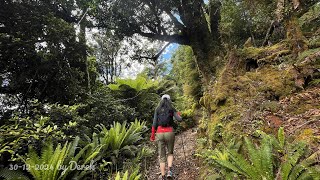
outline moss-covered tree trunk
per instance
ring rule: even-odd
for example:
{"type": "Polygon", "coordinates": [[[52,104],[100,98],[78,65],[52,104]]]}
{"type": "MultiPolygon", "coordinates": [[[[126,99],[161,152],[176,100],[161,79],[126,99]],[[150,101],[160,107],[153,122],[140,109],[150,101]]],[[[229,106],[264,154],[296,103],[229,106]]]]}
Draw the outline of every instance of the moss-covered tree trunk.
{"type": "Polygon", "coordinates": [[[289,40],[293,54],[298,55],[298,53],[299,53],[308,49],[306,38],[304,36],[299,25],[296,17],[294,16],[291,17],[291,18],[286,21],[286,23],[287,39],[289,40]]]}
{"type": "Polygon", "coordinates": [[[190,0],[184,0],[186,4],[190,4],[190,6],[186,5],[182,7],[180,14],[184,14],[182,17],[186,27],[187,27],[185,33],[188,38],[190,45],[194,53],[196,58],[195,58],[198,70],[206,84],[209,83],[213,76],[215,75],[218,62],[216,62],[215,57],[218,53],[220,46],[218,26],[218,22],[220,17],[220,3],[218,2],[212,1],[211,8],[210,10],[215,13],[210,13],[210,23],[206,20],[204,11],[202,1],[191,2],[190,0]]]}

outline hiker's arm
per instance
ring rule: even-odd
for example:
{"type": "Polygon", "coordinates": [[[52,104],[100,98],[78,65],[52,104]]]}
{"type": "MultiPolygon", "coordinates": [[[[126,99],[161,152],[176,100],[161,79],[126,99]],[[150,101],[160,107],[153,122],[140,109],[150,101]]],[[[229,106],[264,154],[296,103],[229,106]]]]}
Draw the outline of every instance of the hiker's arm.
{"type": "Polygon", "coordinates": [[[181,118],[180,112],[174,112],[174,116],[176,120],[181,121],[182,121],[182,116],[181,118]]]}
{"type": "Polygon", "coordinates": [[[157,124],[157,113],[155,110],[153,121],[152,127],[152,131],[150,139],[152,141],[156,140],[155,139],[155,132],[158,125],[157,124]]]}

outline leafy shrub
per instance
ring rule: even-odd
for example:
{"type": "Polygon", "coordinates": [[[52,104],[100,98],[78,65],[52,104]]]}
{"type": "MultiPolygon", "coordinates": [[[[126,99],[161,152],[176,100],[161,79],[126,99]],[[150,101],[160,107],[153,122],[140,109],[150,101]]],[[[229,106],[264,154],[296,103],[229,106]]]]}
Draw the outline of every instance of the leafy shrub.
{"type": "Polygon", "coordinates": [[[22,113],[13,117],[9,121],[9,123],[0,127],[0,132],[5,139],[0,139],[1,144],[0,147],[0,160],[3,164],[7,165],[11,153],[11,160],[15,161],[15,154],[23,154],[28,151],[28,146],[32,146],[36,151],[40,151],[42,143],[53,140],[53,143],[63,143],[74,138],[76,136],[82,132],[78,130],[81,129],[81,125],[85,120],[80,116],[78,114],[77,110],[82,105],[76,105],[70,106],[54,104],[42,104],[37,102],[33,105],[33,109],[31,109],[28,116],[23,115],[22,113]]]}
{"type": "Polygon", "coordinates": [[[103,86],[99,88],[92,92],[91,96],[86,100],[85,104],[86,105],[79,109],[79,113],[87,120],[83,125],[89,128],[87,134],[92,134],[92,127],[96,127],[94,126],[101,123],[108,127],[116,120],[121,123],[125,121],[132,121],[136,116],[136,111],[134,107],[131,107],[119,100],[113,92],[109,89],[103,86]]]}
{"type": "MultiPolygon", "coordinates": [[[[73,178],[80,179],[88,177],[95,178],[105,179],[111,177],[113,172],[117,172],[130,164],[133,169],[129,179],[139,179],[140,175],[138,175],[139,169],[137,166],[143,158],[148,157],[153,153],[149,149],[142,146],[143,133],[147,131],[145,124],[147,123],[136,120],[128,125],[124,123],[115,122],[109,129],[102,124],[97,126],[97,133],[93,133],[92,138],[89,138],[86,134],[82,140],[76,136],[72,143],[65,142],[62,147],[60,143],[54,148],[53,142],[46,138],[46,145],[40,148],[36,146],[29,145],[29,149],[26,156],[17,155],[25,164],[34,179],[69,179],[73,178]],[[90,164],[95,169],[90,169],[78,170],[73,167],[76,163],[81,166],[90,164]]],[[[0,171],[3,172],[3,177],[15,177],[18,176],[4,169],[0,171]]],[[[18,159],[14,159],[15,163],[19,163],[18,159]]]]}
{"type": "Polygon", "coordinates": [[[146,131],[145,122],[140,122],[136,119],[133,123],[132,121],[129,126],[125,123],[114,122],[114,124],[109,128],[108,128],[102,124],[96,126],[97,132],[98,133],[94,132],[91,138],[86,135],[84,135],[85,140],[79,143],[84,145],[89,143],[90,145],[87,150],[84,156],[88,157],[93,154],[96,149],[99,149],[99,153],[95,157],[94,161],[97,168],[93,173],[93,177],[97,178],[104,179],[110,178],[110,176],[113,172],[117,172],[123,168],[125,163],[128,163],[129,159],[133,159],[130,161],[135,161],[135,168],[139,163],[139,161],[143,158],[149,154],[144,151],[146,151],[141,145],[143,137],[143,133],[146,131]]]}

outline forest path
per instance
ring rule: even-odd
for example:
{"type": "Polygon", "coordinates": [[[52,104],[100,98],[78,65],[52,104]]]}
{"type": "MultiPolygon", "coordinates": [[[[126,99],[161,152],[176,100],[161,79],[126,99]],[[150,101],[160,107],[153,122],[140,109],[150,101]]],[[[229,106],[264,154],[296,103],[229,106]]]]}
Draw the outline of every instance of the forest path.
{"type": "MultiPolygon", "coordinates": [[[[197,133],[194,129],[190,129],[188,130],[183,132],[177,135],[176,135],[175,139],[174,154],[173,168],[174,180],[194,180],[198,179],[199,173],[198,161],[194,154],[195,154],[196,149],[196,145],[197,133]],[[184,146],[184,151],[183,149],[184,146]],[[184,154],[185,151],[185,156],[184,154]]],[[[159,163],[158,158],[155,158],[154,162],[149,163],[154,166],[150,166],[147,172],[147,179],[150,180],[156,180],[160,179],[160,174],[159,163]]]]}

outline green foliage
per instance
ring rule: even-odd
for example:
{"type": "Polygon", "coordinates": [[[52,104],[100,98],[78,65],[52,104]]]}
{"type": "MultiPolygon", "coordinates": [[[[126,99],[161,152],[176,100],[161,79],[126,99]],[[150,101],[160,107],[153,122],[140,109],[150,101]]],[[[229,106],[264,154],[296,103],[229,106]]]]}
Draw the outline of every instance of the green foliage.
{"type": "MultiPolygon", "coordinates": [[[[93,90],[91,95],[84,103],[85,105],[79,109],[79,113],[83,114],[83,116],[87,121],[83,124],[87,127],[93,127],[97,124],[101,123],[109,127],[115,120],[119,122],[132,121],[137,115],[137,113],[133,106],[129,106],[126,102],[121,101],[116,97],[112,91],[105,86],[101,86],[94,90],[93,90]]],[[[87,134],[92,134],[92,128],[87,130],[87,134]]]]}
{"type": "Polygon", "coordinates": [[[140,91],[148,89],[154,87],[158,85],[158,82],[156,81],[149,80],[142,76],[139,76],[135,79],[118,79],[116,80],[116,84],[109,84],[108,87],[112,90],[120,90],[121,88],[121,86],[128,86],[135,90],[135,91],[140,92],[140,91]]]}
{"type": "Polygon", "coordinates": [[[245,156],[244,156],[233,149],[227,149],[220,151],[217,148],[209,158],[211,159],[221,167],[226,168],[240,175],[242,175],[250,179],[273,179],[272,153],[270,140],[266,139],[262,139],[260,147],[256,147],[248,138],[245,138],[245,146],[248,153],[249,160],[246,160],[245,156]]]}
{"type": "MultiPolygon", "coordinates": [[[[130,110],[130,108],[134,109],[134,112],[130,114],[126,114],[131,118],[127,118],[129,122],[136,118],[143,120],[151,120],[150,115],[153,115],[155,107],[159,101],[159,96],[156,94],[161,94],[165,89],[160,89],[158,81],[153,81],[147,78],[140,74],[136,79],[118,79],[116,84],[111,84],[107,86],[113,91],[110,93],[114,94],[115,99],[114,103],[118,103],[121,104],[130,110]]],[[[121,110],[125,112],[127,110],[121,110]]]]}
{"type": "Polygon", "coordinates": [[[117,122],[114,123],[112,127],[108,130],[104,125],[98,125],[99,130],[100,128],[100,134],[104,137],[102,137],[103,142],[106,147],[110,147],[110,150],[114,152],[117,158],[119,154],[120,154],[122,149],[131,151],[129,146],[140,140],[141,140],[141,129],[145,125],[141,126],[138,121],[137,121],[133,123],[132,123],[128,130],[127,128],[126,130],[126,123],[121,124],[117,122]]]}
{"type": "Polygon", "coordinates": [[[299,18],[299,24],[303,29],[304,31],[315,32],[319,26],[320,25],[320,21],[319,17],[320,13],[320,6],[318,2],[317,4],[313,5],[308,11],[299,18]]]}
{"type": "Polygon", "coordinates": [[[90,169],[95,167],[80,166],[83,168],[79,168],[75,165],[85,165],[89,164],[91,160],[93,160],[99,152],[99,148],[88,157],[85,158],[81,161],[79,160],[83,155],[87,148],[91,146],[91,144],[89,144],[77,153],[76,152],[77,144],[78,146],[79,137],[76,137],[72,143],[66,142],[62,147],[59,143],[54,150],[53,145],[50,141],[45,147],[42,148],[40,157],[35,150],[31,147],[30,147],[26,157],[21,157],[23,156],[18,155],[23,161],[26,165],[27,169],[32,175],[34,179],[66,179],[71,172],[72,171],[79,171],[73,175],[75,177],[80,178],[87,174],[90,169]],[[84,164],[77,164],[82,162],[84,164]]]}
{"type": "Polygon", "coordinates": [[[117,174],[114,180],[138,180],[142,177],[141,176],[139,173],[138,175],[138,171],[134,171],[133,173],[129,175],[128,171],[127,170],[121,178],[120,172],[117,172],[117,174]]]}
{"type": "Polygon", "coordinates": [[[86,150],[84,154],[85,160],[93,155],[95,156],[94,160],[94,164],[97,168],[94,171],[100,173],[99,177],[101,178],[105,177],[106,178],[110,176],[114,171],[118,171],[124,168],[125,164],[130,164],[135,162],[134,166],[130,167],[137,167],[141,159],[146,157],[150,155],[147,149],[146,149],[139,145],[142,143],[143,136],[141,135],[146,131],[145,122],[137,121],[131,122],[129,126],[125,123],[119,124],[121,123],[116,122],[109,128],[101,124],[96,127],[98,133],[93,133],[91,138],[86,135],[83,136],[86,140],[81,142],[81,143],[90,145],[86,150]]]}
{"type": "Polygon", "coordinates": [[[57,102],[67,104],[76,102],[79,98],[84,97],[86,83],[85,76],[86,58],[82,53],[86,54],[85,43],[76,40],[77,36],[74,25],[75,17],[73,17],[71,11],[75,9],[74,4],[66,1],[58,5],[50,2],[30,1],[3,1],[2,6],[3,10],[0,17],[1,25],[3,30],[0,34],[0,51],[2,55],[0,58],[1,63],[0,68],[2,78],[7,82],[1,89],[1,93],[5,94],[20,95],[19,104],[28,104],[28,100],[35,98],[42,102],[57,102]],[[62,8],[60,6],[68,6],[68,8],[62,8]]]}
{"type": "Polygon", "coordinates": [[[2,126],[0,131],[4,139],[1,139],[0,152],[0,156],[2,160],[2,163],[6,164],[9,159],[10,155],[12,160],[16,159],[15,154],[24,154],[28,150],[28,146],[33,146],[37,151],[40,150],[42,142],[52,140],[56,143],[60,142],[61,143],[74,138],[77,134],[81,134],[80,129],[87,129],[82,126],[85,121],[78,113],[78,109],[83,105],[75,105],[71,106],[54,104],[43,104],[35,101],[27,117],[23,117],[23,115],[17,115],[10,119],[6,124],[2,126]]]}
{"type": "Polygon", "coordinates": [[[3,178],[5,179],[3,180],[28,180],[30,179],[21,172],[22,171],[16,170],[11,170],[7,168],[2,168],[4,169],[0,169],[0,177],[3,178]]]}
{"type": "Polygon", "coordinates": [[[311,81],[310,84],[311,85],[315,85],[315,86],[320,84],[320,79],[315,79],[311,81]]]}
{"type": "Polygon", "coordinates": [[[268,135],[261,131],[257,131],[258,136],[262,139],[258,140],[260,145],[247,137],[244,138],[244,145],[241,150],[238,146],[234,146],[234,141],[228,142],[228,146],[224,145],[219,145],[213,150],[207,150],[200,156],[206,159],[208,163],[221,170],[221,174],[228,179],[228,177],[244,177],[248,179],[266,179],[270,180],[277,179],[289,180],[298,179],[312,179],[320,173],[317,157],[318,158],[320,152],[318,151],[308,156],[307,153],[306,144],[302,142],[288,143],[285,139],[284,129],[280,128],[278,132],[278,136],[277,138],[271,135],[268,135]]]}
{"type": "Polygon", "coordinates": [[[222,36],[223,43],[228,47],[232,47],[235,45],[242,46],[250,36],[254,46],[261,43],[273,19],[272,9],[275,8],[275,4],[269,1],[268,2],[262,1],[264,2],[248,1],[250,2],[243,1],[231,0],[227,0],[222,2],[221,16],[221,20],[219,28],[222,36]]]}
{"type": "Polygon", "coordinates": [[[100,131],[98,135],[93,134],[93,138],[99,137],[99,140],[96,139],[95,141],[102,146],[102,152],[108,157],[104,157],[110,160],[116,169],[118,168],[118,164],[123,161],[127,157],[134,157],[138,154],[139,150],[136,146],[142,138],[142,134],[146,131],[145,122],[140,123],[137,119],[135,122],[131,122],[130,126],[127,128],[127,123],[122,123],[114,122],[113,126],[109,130],[103,125],[97,125],[97,129],[100,131]]]}
{"type": "MultiPolygon", "coordinates": [[[[54,148],[52,141],[47,141],[46,145],[42,147],[40,155],[38,155],[37,151],[38,150],[29,145],[29,150],[25,157],[20,155],[17,156],[26,164],[26,169],[30,172],[34,179],[68,179],[72,178],[81,179],[87,177],[91,172],[91,177],[108,177],[115,171],[121,170],[126,165],[132,164],[130,168],[135,167],[127,178],[132,179],[138,179],[140,178],[138,165],[143,158],[149,157],[153,153],[150,149],[140,146],[143,134],[146,130],[145,122],[137,121],[131,122],[129,126],[125,123],[121,124],[116,121],[109,130],[102,124],[97,126],[98,134],[94,133],[93,134],[91,139],[85,135],[84,136],[85,140],[78,137],[75,138],[72,143],[65,142],[63,146],[60,143],[54,148]],[[77,168],[76,165],[80,165],[81,169],[77,168]],[[98,172],[103,173],[98,176],[98,172]]],[[[12,177],[15,175],[4,171],[2,176],[7,177],[12,177]]]]}
{"type": "Polygon", "coordinates": [[[195,101],[199,100],[202,94],[201,88],[200,79],[194,59],[194,57],[193,52],[191,48],[186,46],[180,46],[176,52],[173,55],[171,59],[173,66],[171,73],[172,78],[177,82],[178,87],[180,87],[179,91],[182,92],[185,97],[181,99],[181,101],[185,102],[180,104],[187,104],[181,109],[186,109],[186,107],[190,107],[191,104],[195,101]]]}

